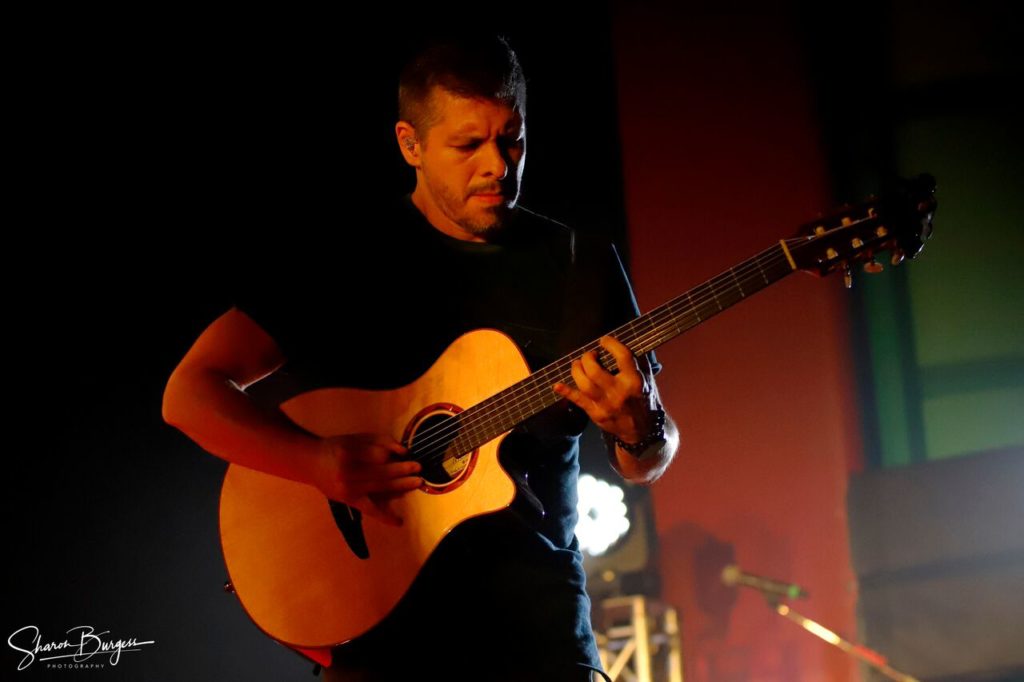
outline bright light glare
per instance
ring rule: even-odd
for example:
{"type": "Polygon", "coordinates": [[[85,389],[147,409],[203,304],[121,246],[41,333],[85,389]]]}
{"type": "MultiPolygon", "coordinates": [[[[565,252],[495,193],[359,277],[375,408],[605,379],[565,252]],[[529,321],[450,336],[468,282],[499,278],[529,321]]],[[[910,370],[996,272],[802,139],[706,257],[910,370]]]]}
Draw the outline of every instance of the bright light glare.
{"type": "Polygon", "coordinates": [[[579,477],[578,488],[578,503],[577,508],[579,517],[575,531],[580,543],[581,550],[592,556],[597,556],[603,553],[628,531],[630,524],[627,515],[627,507],[624,503],[624,490],[619,487],[586,474],[579,477]]]}

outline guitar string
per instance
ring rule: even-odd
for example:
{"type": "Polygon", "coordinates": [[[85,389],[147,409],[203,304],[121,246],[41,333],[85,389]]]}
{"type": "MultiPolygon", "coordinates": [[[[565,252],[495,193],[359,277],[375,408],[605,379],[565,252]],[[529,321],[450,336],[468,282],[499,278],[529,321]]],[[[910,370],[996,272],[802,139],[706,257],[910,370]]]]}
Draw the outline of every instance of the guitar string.
{"type": "MultiPolygon", "coordinates": [[[[424,435],[434,438],[424,446],[414,447],[413,451],[427,456],[415,458],[432,464],[434,460],[443,459],[449,445],[463,435],[474,440],[479,438],[479,424],[488,425],[494,416],[506,416],[514,412],[504,405],[531,402],[539,397],[543,402],[550,387],[552,371],[565,366],[566,358],[584,354],[592,350],[604,351],[597,340],[568,355],[551,363],[523,381],[521,387],[509,393],[505,389],[468,409],[476,413],[470,420],[464,423],[458,416],[449,416],[443,423],[428,430],[424,435]],[[434,453],[430,453],[430,448],[442,447],[434,453]],[[489,402],[494,402],[491,406],[483,407],[489,402]],[[455,436],[448,437],[454,430],[455,436]]],[[[746,297],[739,280],[739,274],[743,272],[744,282],[756,281],[756,277],[748,277],[749,271],[756,267],[765,281],[764,267],[774,267],[782,263],[783,255],[792,267],[791,253],[817,240],[813,237],[799,237],[781,241],[790,249],[790,253],[770,247],[750,259],[738,269],[732,268],[695,287],[707,290],[718,306],[718,313],[724,310],[715,292],[721,281],[731,275],[736,285],[718,289],[724,294],[734,288],[739,290],[742,298],[729,304],[733,304],[746,297]]],[[[677,313],[671,301],[662,306],[664,310],[646,320],[649,327],[647,332],[629,341],[640,349],[653,338],[657,341],[652,350],[674,336],[669,330],[659,334],[657,329],[663,325],[665,314],[671,319],[681,319],[690,314],[695,315],[699,325],[702,320],[698,311],[711,300],[703,293],[695,305],[691,294],[686,294],[690,309],[677,313]],[[655,325],[653,321],[659,318],[663,320],[655,325]]],[[[644,317],[640,316],[624,324],[609,334],[622,330],[628,333],[635,332],[636,321],[644,317]]],[[[850,227],[875,220],[878,216],[868,216],[850,222],[843,227],[850,227]]],[[[617,369],[617,361],[610,356],[611,363],[607,369],[617,369]]],[[[681,328],[676,324],[676,333],[681,333],[690,327],[681,328]]],[[[518,409],[520,418],[526,410],[518,409]]],[[[574,383],[571,378],[562,383],[574,383]]],[[[786,270],[786,276],[794,270],[786,270]]],[[[772,283],[766,281],[766,287],[772,283]]]]}
{"type": "MultiPolygon", "coordinates": [[[[505,417],[519,411],[521,417],[528,409],[502,409],[507,402],[513,405],[533,402],[539,397],[543,401],[552,381],[552,370],[560,369],[564,372],[567,363],[564,357],[539,371],[531,379],[523,382],[522,386],[510,393],[500,393],[481,403],[485,406],[488,400],[495,399],[495,405],[482,408],[478,405],[476,415],[467,422],[455,417],[450,417],[424,434],[427,438],[424,444],[413,449],[420,455],[415,458],[429,464],[445,456],[448,446],[460,437],[473,441],[482,438],[480,425],[488,426],[495,416],[505,417]]],[[[743,299],[746,295],[739,280],[740,273],[747,284],[759,278],[747,276],[752,269],[759,268],[761,279],[765,279],[764,267],[773,268],[783,263],[782,256],[772,248],[755,257],[740,269],[724,272],[703,285],[710,291],[710,296],[703,294],[696,299],[700,303],[694,304],[692,295],[688,295],[690,306],[682,311],[678,310],[679,305],[669,305],[649,320],[650,328],[634,339],[627,338],[628,334],[637,332],[636,318],[621,327],[626,333],[621,337],[635,346],[642,348],[654,338],[671,338],[674,334],[671,329],[658,330],[666,318],[682,321],[688,327],[694,318],[685,319],[692,314],[699,322],[703,319],[698,312],[715,299],[719,312],[724,310],[713,285],[720,285],[732,275],[735,285],[729,283],[729,289],[738,289],[743,299]],[[656,326],[653,320],[661,320],[656,326]]],[[[593,349],[600,350],[600,343],[592,342],[583,352],[593,349]]],[[[612,356],[609,369],[614,371],[616,362],[612,356]]],[[[728,290],[720,289],[720,293],[724,296],[728,290]]],[[[677,323],[676,332],[682,332],[677,323]]]]}
{"type": "MultiPolygon", "coordinates": [[[[542,375],[549,375],[555,369],[564,364],[564,357],[549,364],[522,382],[522,386],[511,393],[505,394],[508,388],[501,391],[465,411],[477,413],[467,422],[463,423],[459,416],[450,416],[442,424],[432,427],[423,434],[435,439],[418,448],[414,447],[412,452],[422,452],[433,447],[443,447],[436,454],[425,459],[433,460],[439,457],[443,458],[449,444],[464,433],[476,436],[477,426],[482,422],[487,423],[495,414],[502,415],[502,403],[510,403],[523,402],[518,394],[536,389],[542,375]],[[483,407],[488,403],[494,401],[494,406],[483,407]],[[450,438],[448,437],[454,430],[457,434],[450,438]]],[[[692,289],[702,288],[710,290],[712,298],[716,298],[720,312],[724,310],[718,302],[712,285],[717,281],[731,274],[741,294],[741,298],[746,298],[738,279],[737,274],[743,272],[746,279],[746,272],[755,267],[759,268],[763,277],[762,259],[764,259],[764,265],[770,267],[781,263],[781,257],[785,255],[791,266],[795,267],[790,258],[792,253],[818,240],[818,238],[806,236],[782,240],[781,241],[791,253],[787,255],[784,250],[778,250],[773,246],[752,257],[740,266],[739,270],[732,268],[712,278],[692,289]]],[[[861,224],[871,222],[878,219],[878,215],[869,215],[850,221],[841,227],[846,228],[851,228],[861,224]]],[[[595,341],[571,353],[566,357],[585,354],[591,350],[603,350],[599,342],[595,341]]],[[[706,295],[701,299],[699,304],[694,304],[692,296],[686,294],[689,302],[691,311],[697,311],[707,303],[708,299],[706,295]]],[[[657,330],[653,327],[660,326],[662,322],[655,326],[651,322],[662,314],[649,318],[651,325],[646,337],[642,335],[631,342],[635,343],[642,339],[650,340],[650,335],[657,330]]],[[[537,391],[530,397],[530,401],[548,391],[550,380],[546,379],[542,386],[542,391],[537,391]]],[[[675,306],[669,302],[663,306],[671,318],[680,317],[674,310],[675,306]]],[[[632,327],[639,317],[622,325],[611,333],[628,327],[632,327]]],[[[662,335],[654,347],[673,337],[662,335]]],[[[617,364],[612,356],[612,369],[616,368],[617,364]]],[[[690,311],[684,311],[683,315],[687,315],[690,311]]],[[[697,314],[698,323],[702,320],[697,314]]],[[[573,382],[571,378],[564,383],[573,382]]],[[[511,412],[505,408],[504,413],[511,412]]],[[[677,328],[680,333],[684,331],[677,328]]]]}
{"type": "MultiPolygon", "coordinates": [[[[412,451],[428,455],[420,459],[430,462],[444,457],[448,445],[463,434],[477,440],[480,423],[487,425],[494,416],[505,416],[513,412],[504,405],[526,402],[521,394],[529,394],[528,401],[534,401],[538,396],[543,401],[551,382],[550,378],[540,380],[565,364],[566,357],[551,363],[521,382],[521,386],[510,393],[505,389],[470,408],[475,414],[469,421],[464,422],[457,416],[450,416],[441,424],[426,431],[423,435],[434,438],[424,446],[414,447],[412,451]],[[443,447],[432,454],[428,450],[439,446],[443,447]],[[492,406],[483,407],[489,402],[495,402],[492,406]],[[454,431],[456,436],[448,437],[454,431]]],[[[695,287],[708,290],[718,306],[718,313],[724,310],[715,293],[716,281],[726,279],[731,274],[742,299],[746,297],[739,282],[739,273],[743,273],[744,281],[749,282],[758,278],[750,278],[746,275],[754,266],[760,270],[762,277],[766,279],[762,266],[773,267],[781,263],[786,252],[770,247],[750,259],[738,269],[732,268],[695,287]]],[[[663,322],[653,325],[653,320],[664,317],[666,313],[672,320],[691,313],[695,314],[699,323],[702,319],[697,311],[709,302],[707,295],[702,294],[698,304],[694,304],[692,296],[688,294],[689,309],[683,311],[681,315],[675,311],[676,305],[670,302],[662,306],[665,310],[647,319],[650,326],[647,332],[630,341],[635,345],[642,340],[645,345],[654,337],[659,340],[652,349],[674,336],[670,332],[652,337],[663,322]]],[[[817,240],[813,237],[799,237],[781,241],[793,252],[817,240]]],[[[597,340],[565,357],[581,355],[592,350],[604,351],[597,340]]],[[[850,222],[842,227],[847,228],[877,219],[877,216],[868,216],[850,222]]],[[[634,332],[635,323],[641,316],[622,325],[611,333],[623,329],[627,332],[634,332]]],[[[617,369],[617,363],[612,356],[609,369],[617,369]]],[[[723,294],[735,287],[731,285],[726,289],[719,289],[723,294]]],[[[677,333],[685,331],[676,325],[677,333]]],[[[572,378],[563,383],[572,383],[572,378]]],[[[522,417],[523,410],[517,410],[522,417]]]]}
{"type": "MultiPolygon", "coordinates": [[[[510,414],[512,410],[501,408],[504,402],[520,403],[540,397],[550,389],[550,379],[546,378],[554,369],[565,365],[567,357],[576,357],[592,350],[603,350],[598,341],[591,343],[537,371],[531,379],[525,380],[519,388],[510,393],[499,392],[470,409],[476,413],[468,422],[451,415],[441,424],[431,427],[419,436],[422,443],[415,443],[412,452],[421,454],[414,459],[430,464],[443,456],[454,437],[448,438],[452,433],[473,437],[481,423],[489,423],[493,417],[503,413],[510,414]],[[493,400],[497,403],[492,406],[480,407],[493,400]],[[442,450],[430,451],[444,445],[442,450]]],[[[655,347],[673,336],[670,330],[658,331],[667,320],[695,316],[698,321],[703,320],[698,311],[715,300],[720,311],[725,310],[717,300],[718,295],[734,289],[739,290],[742,298],[746,297],[739,280],[742,275],[743,284],[765,279],[764,268],[773,268],[787,260],[782,250],[770,247],[737,269],[729,269],[693,289],[706,289],[698,298],[686,295],[689,308],[678,312],[675,305],[666,305],[665,309],[644,321],[649,330],[628,341],[640,349],[653,340],[659,340],[655,347]],[[731,277],[735,282],[726,288],[719,286],[731,277]]],[[[618,327],[627,332],[641,316],[618,327]]],[[[801,238],[786,241],[788,246],[797,246],[807,241],[801,238]]],[[[609,369],[616,369],[614,358],[609,369]]],[[[682,331],[677,324],[676,331],[682,331]]]]}
{"type": "MultiPolygon", "coordinates": [[[[430,428],[424,434],[428,439],[425,444],[413,447],[413,452],[421,453],[417,460],[431,463],[444,456],[450,443],[460,436],[470,437],[477,435],[481,422],[488,423],[496,416],[511,414],[514,410],[502,409],[503,403],[510,402],[514,404],[532,401],[538,397],[543,400],[544,395],[550,388],[551,379],[545,376],[550,375],[552,370],[565,365],[567,358],[563,357],[535,373],[532,378],[523,381],[523,385],[514,391],[503,395],[504,391],[498,393],[474,407],[478,413],[465,423],[456,416],[450,416],[441,424],[430,428]],[[499,398],[495,405],[481,408],[486,402],[499,398]],[[442,450],[430,451],[440,446],[444,446],[442,450]],[[458,435],[448,438],[454,432],[458,435]]],[[[638,347],[642,347],[653,339],[659,339],[658,345],[673,336],[671,329],[660,334],[658,329],[667,319],[681,319],[691,314],[695,315],[699,323],[702,319],[698,311],[708,305],[713,298],[718,305],[718,312],[724,311],[712,286],[718,280],[726,280],[733,274],[736,285],[730,284],[728,289],[739,289],[742,299],[746,296],[738,280],[739,273],[743,273],[743,279],[745,283],[765,278],[763,267],[771,268],[781,264],[786,260],[783,253],[771,248],[753,258],[738,270],[731,270],[720,274],[695,288],[710,288],[710,295],[703,294],[696,300],[700,303],[693,303],[693,296],[687,296],[690,303],[689,309],[678,312],[674,309],[678,306],[667,305],[665,309],[649,319],[651,328],[636,338],[628,341],[638,347]],[[749,276],[754,268],[761,270],[760,277],[749,276]],[[656,319],[661,319],[656,325],[652,322],[656,319]]],[[[597,341],[587,345],[565,357],[574,357],[595,349],[599,350],[603,349],[597,341]]],[[[626,331],[636,331],[625,328],[633,326],[638,317],[618,327],[626,331]]],[[[724,294],[726,290],[721,289],[720,293],[724,294]]],[[[677,331],[683,331],[676,325],[677,331]]],[[[615,365],[608,368],[615,369],[615,365]]]]}

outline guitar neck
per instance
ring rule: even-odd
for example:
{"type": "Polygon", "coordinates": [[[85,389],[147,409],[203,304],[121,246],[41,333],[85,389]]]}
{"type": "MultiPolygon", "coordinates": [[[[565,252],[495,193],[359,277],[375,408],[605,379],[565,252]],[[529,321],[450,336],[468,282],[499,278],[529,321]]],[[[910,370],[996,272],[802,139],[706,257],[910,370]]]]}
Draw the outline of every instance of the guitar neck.
{"type": "MultiPolygon", "coordinates": [[[[796,269],[789,250],[801,240],[777,244],[608,333],[629,348],[635,357],[645,354],[790,274],[796,269]]],[[[602,366],[614,374],[619,370],[615,359],[595,339],[517,383],[459,414],[459,435],[452,441],[451,448],[458,452],[468,452],[498,436],[558,401],[560,397],[551,388],[557,381],[575,387],[571,372],[572,361],[594,349],[602,366]]]]}

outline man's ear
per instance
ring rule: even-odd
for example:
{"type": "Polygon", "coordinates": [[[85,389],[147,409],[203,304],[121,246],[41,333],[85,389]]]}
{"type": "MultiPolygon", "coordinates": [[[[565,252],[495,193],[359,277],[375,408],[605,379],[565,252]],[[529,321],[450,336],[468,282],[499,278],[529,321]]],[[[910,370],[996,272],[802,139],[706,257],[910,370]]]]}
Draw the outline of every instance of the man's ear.
{"type": "Polygon", "coordinates": [[[420,165],[420,142],[414,127],[406,121],[397,121],[395,128],[396,138],[399,144],[400,151],[408,164],[418,168],[420,165]]]}

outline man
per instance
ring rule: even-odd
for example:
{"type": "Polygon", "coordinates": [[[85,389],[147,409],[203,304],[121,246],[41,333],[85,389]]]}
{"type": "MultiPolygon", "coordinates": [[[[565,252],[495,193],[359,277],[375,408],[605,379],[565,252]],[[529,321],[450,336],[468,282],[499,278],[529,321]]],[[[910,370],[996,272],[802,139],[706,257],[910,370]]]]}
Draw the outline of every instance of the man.
{"type": "MultiPolygon", "coordinates": [[[[343,262],[310,250],[301,275],[263,287],[243,280],[235,304],[204,331],[170,377],[164,398],[164,418],[212,453],[234,463],[310,485],[370,517],[367,523],[403,524],[392,505],[395,498],[422,486],[421,465],[401,458],[409,451],[390,434],[352,433],[319,438],[297,428],[281,412],[258,405],[244,390],[269,375],[286,377],[292,395],[326,385],[381,389],[403,386],[420,376],[457,336],[477,327],[496,328],[513,337],[533,372],[636,316],[636,305],[614,248],[606,241],[575,232],[517,205],[526,154],[525,80],[515,54],[502,38],[434,44],[409,63],[401,75],[396,135],[401,153],[416,175],[415,191],[376,216],[376,225],[353,227],[343,262]]],[[[604,431],[612,464],[627,480],[648,483],[660,476],[677,450],[678,431],[661,406],[653,376],[660,367],[653,352],[638,359],[612,336],[600,341],[620,370],[609,374],[590,351],[572,362],[572,384],[555,383],[550,389],[564,398],[514,429],[502,444],[500,460],[518,484],[516,498],[507,510],[467,520],[446,535],[399,606],[371,632],[336,648],[326,679],[408,679],[415,674],[477,680],[585,680],[600,667],[590,626],[582,560],[574,534],[578,439],[588,416],[604,431]]]]}

